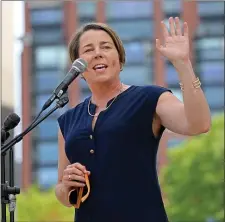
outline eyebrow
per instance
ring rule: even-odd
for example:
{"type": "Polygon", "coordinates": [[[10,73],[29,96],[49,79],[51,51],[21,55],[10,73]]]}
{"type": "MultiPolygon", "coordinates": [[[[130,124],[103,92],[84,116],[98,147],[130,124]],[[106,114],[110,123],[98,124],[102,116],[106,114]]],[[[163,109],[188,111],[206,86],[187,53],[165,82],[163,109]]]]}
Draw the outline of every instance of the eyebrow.
{"type": "MultiPolygon", "coordinates": [[[[112,43],[110,42],[105,41],[101,41],[100,44],[101,45],[107,44],[111,44],[112,46],[112,43]]],[[[94,44],[90,43],[88,44],[83,46],[83,48],[88,47],[90,47],[94,44]]]]}

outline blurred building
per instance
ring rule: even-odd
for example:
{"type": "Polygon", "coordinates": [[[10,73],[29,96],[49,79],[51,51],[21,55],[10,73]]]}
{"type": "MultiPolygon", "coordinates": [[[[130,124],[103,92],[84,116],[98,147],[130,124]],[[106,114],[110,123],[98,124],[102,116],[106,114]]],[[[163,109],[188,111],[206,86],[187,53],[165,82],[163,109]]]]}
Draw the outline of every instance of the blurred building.
{"type": "MultiPolygon", "coordinates": [[[[155,38],[161,37],[160,28],[160,21],[167,19],[171,16],[179,16],[188,22],[193,41],[192,48],[192,57],[196,72],[200,78],[213,114],[222,111],[224,98],[223,89],[224,81],[223,77],[224,69],[223,60],[224,56],[223,45],[223,2],[189,2],[177,0],[167,0],[163,1],[121,1],[53,1],[25,2],[25,23],[24,50],[22,56],[22,103],[23,125],[24,129],[38,113],[55,88],[62,79],[70,66],[67,51],[67,45],[74,31],[81,25],[87,22],[95,21],[108,23],[119,35],[124,43],[127,56],[127,62],[121,74],[121,78],[124,83],[141,85],[148,84],[157,84],[171,88],[174,94],[182,100],[181,92],[179,87],[177,75],[170,63],[164,61],[154,48],[155,38]]],[[[36,181],[41,187],[46,188],[56,183],[57,179],[58,142],[57,135],[58,130],[57,117],[67,109],[77,104],[91,94],[83,80],[77,79],[71,86],[69,91],[70,103],[61,110],[55,112],[23,139],[23,188],[36,181]]],[[[185,138],[166,132],[160,145],[159,164],[166,163],[166,148],[178,143],[185,138]]]]}

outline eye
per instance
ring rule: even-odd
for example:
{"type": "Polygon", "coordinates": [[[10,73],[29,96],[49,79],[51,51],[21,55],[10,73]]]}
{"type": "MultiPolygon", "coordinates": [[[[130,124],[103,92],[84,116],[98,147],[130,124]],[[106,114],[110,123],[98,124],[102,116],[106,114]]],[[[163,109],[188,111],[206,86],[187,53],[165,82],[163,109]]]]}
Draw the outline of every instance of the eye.
{"type": "Polygon", "coordinates": [[[108,46],[103,46],[103,49],[110,49],[112,47],[108,46]]]}
{"type": "Polygon", "coordinates": [[[86,48],[85,53],[88,52],[92,51],[94,49],[90,48],[88,49],[87,50],[86,48]]]}

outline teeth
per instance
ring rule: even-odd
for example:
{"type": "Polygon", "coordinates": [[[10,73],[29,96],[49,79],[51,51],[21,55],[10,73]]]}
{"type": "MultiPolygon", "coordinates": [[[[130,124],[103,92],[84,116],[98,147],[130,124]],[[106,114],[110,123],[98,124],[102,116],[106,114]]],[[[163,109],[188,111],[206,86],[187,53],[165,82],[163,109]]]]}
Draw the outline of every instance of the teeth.
{"type": "Polygon", "coordinates": [[[107,66],[103,65],[97,65],[93,68],[98,69],[105,68],[107,66]]]}

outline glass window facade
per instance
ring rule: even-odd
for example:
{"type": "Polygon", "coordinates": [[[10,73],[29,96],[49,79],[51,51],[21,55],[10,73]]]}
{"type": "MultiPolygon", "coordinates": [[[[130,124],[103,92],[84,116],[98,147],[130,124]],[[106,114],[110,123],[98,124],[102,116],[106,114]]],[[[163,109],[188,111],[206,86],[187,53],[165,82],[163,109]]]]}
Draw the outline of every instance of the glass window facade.
{"type": "Polygon", "coordinates": [[[200,62],[199,67],[201,78],[205,85],[205,86],[210,85],[224,85],[224,63],[221,59],[221,56],[218,60],[218,61],[209,61],[202,59],[204,60],[200,62]]]}
{"type": "Polygon", "coordinates": [[[164,17],[169,18],[171,16],[175,17],[175,16],[179,15],[182,10],[182,1],[180,0],[166,0],[161,2],[163,2],[163,9],[166,16],[164,17]]]}
{"type": "Polygon", "coordinates": [[[152,13],[152,9],[153,5],[152,1],[139,1],[141,2],[133,1],[108,1],[106,5],[106,14],[108,19],[114,19],[118,20],[119,19],[124,19],[142,18],[150,17],[148,16],[152,13]]]}
{"type": "Polygon", "coordinates": [[[144,40],[142,41],[132,41],[124,42],[124,46],[126,53],[126,63],[131,63],[129,64],[135,63],[140,64],[144,64],[148,62],[148,56],[151,51],[152,49],[153,51],[153,47],[150,41],[148,40],[144,40]]]}
{"type": "Polygon", "coordinates": [[[83,18],[88,17],[94,19],[96,14],[96,2],[92,1],[79,1],[76,3],[77,11],[79,18],[83,18]]]}
{"type": "Polygon", "coordinates": [[[54,71],[54,69],[52,70],[46,70],[40,71],[42,70],[37,70],[34,79],[35,84],[34,85],[33,83],[34,87],[33,89],[38,93],[39,92],[49,92],[54,90],[57,85],[58,84],[60,83],[62,79],[63,73],[56,69],[54,71]],[[44,83],[46,84],[43,84],[44,83]]]}
{"type": "Polygon", "coordinates": [[[54,165],[58,160],[58,149],[55,148],[59,145],[58,144],[57,141],[53,142],[49,141],[51,142],[42,141],[37,144],[37,156],[39,159],[37,160],[40,165],[45,165],[53,163],[54,165]]]}
{"type": "Polygon", "coordinates": [[[139,39],[137,40],[145,39],[149,39],[151,38],[153,33],[152,30],[152,21],[149,19],[142,19],[128,20],[124,20],[120,19],[118,22],[118,20],[112,21],[114,20],[110,20],[109,25],[115,30],[122,40],[132,40],[139,39]],[[134,31],[134,27],[137,27],[138,30],[134,31]]]}
{"type": "Polygon", "coordinates": [[[199,1],[198,4],[198,11],[200,16],[203,17],[213,17],[219,15],[220,15],[224,16],[224,3],[219,1],[199,1]]]}
{"type": "Polygon", "coordinates": [[[124,44],[124,46],[126,53],[126,63],[121,74],[121,79],[125,84],[136,85],[141,85],[152,84],[153,80],[153,58],[152,54],[154,46],[152,42],[153,36],[153,1],[112,1],[110,2],[106,2],[106,21],[108,25],[114,29],[121,39],[124,44]]]}
{"type": "Polygon", "coordinates": [[[38,181],[39,185],[42,189],[46,189],[51,188],[51,186],[56,184],[57,183],[58,175],[57,167],[40,167],[36,174],[37,176],[37,178],[36,178],[38,181]]]}
{"type": "Polygon", "coordinates": [[[96,18],[97,3],[94,1],[87,1],[81,2],[83,1],[78,1],[76,4],[76,8],[78,20],[79,22],[79,26],[81,26],[86,23],[92,22],[96,20],[95,18],[96,18]]]}
{"type": "MultiPolygon", "coordinates": [[[[63,17],[63,10],[61,5],[59,7],[31,9],[30,15],[31,17],[33,36],[33,52],[32,83],[32,113],[33,119],[38,114],[44,104],[51,95],[53,91],[62,80],[67,70],[67,46],[64,42],[64,35],[62,27],[63,17]]],[[[32,144],[33,168],[33,178],[37,180],[41,188],[47,188],[53,185],[57,182],[58,152],[58,127],[57,118],[63,110],[56,111],[36,127],[33,132],[32,144]]],[[[55,101],[53,103],[48,109],[48,110],[55,106],[55,101]]],[[[64,111],[68,108],[65,106],[64,111]]]]}
{"type": "Polygon", "coordinates": [[[56,44],[59,42],[62,42],[64,37],[63,31],[60,26],[61,25],[53,25],[51,29],[50,34],[48,27],[38,27],[34,30],[33,31],[33,39],[35,44],[47,45],[56,44]]]}
{"type": "Polygon", "coordinates": [[[61,7],[55,7],[53,8],[44,8],[32,9],[31,18],[31,22],[32,26],[47,25],[54,25],[60,23],[63,19],[63,10],[61,10],[61,7]]]}
{"type": "Polygon", "coordinates": [[[49,68],[64,69],[66,64],[65,63],[67,56],[67,48],[63,45],[59,45],[59,43],[51,46],[42,46],[40,45],[36,47],[35,51],[36,63],[36,67],[39,68],[49,68]]]}
{"type": "Polygon", "coordinates": [[[197,75],[201,78],[202,86],[204,91],[212,113],[223,112],[224,108],[224,2],[202,2],[198,1],[198,12],[200,16],[200,23],[197,30],[196,34],[196,38],[194,43],[196,59],[196,65],[197,75]]]}

